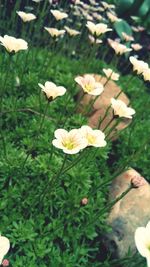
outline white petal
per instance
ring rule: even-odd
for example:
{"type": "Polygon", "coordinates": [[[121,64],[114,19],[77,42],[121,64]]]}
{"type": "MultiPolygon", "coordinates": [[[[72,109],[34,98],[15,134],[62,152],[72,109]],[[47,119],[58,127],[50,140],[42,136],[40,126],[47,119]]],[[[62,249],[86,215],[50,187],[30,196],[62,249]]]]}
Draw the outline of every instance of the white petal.
{"type": "Polygon", "coordinates": [[[64,149],[64,147],[61,142],[60,140],[56,139],[55,138],[52,142],[53,146],[55,146],[55,147],[60,149],[64,149]]]}
{"type": "Polygon", "coordinates": [[[0,265],[2,261],[4,256],[6,255],[10,248],[10,244],[9,239],[3,236],[0,236],[0,265]]]}
{"type": "Polygon", "coordinates": [[[147,260],[147,267],[150,267],[150,257],[148,257],[147,260]]]}
{"type": "Polygon", "coordinates": [[[61,140],[66,137],[68,136],[68,132],[64,129],[57,129],[54,134],[56,138],[61,140]]]}
{"type": "Polygon", "coordinates": [[[150,252],[147,247],[146,245],[146,241],[147,237],[146,228],[142,227],[140,227],[136,229],[135,234],[135,243],[138,250],[140,254],[144,257],[148,257],[148,254],[150,257],[150,252]]]}
{"type": "Polygon", "coordinates": [[[62,86],[58,86],[58,89],[60,89],[60,91],[59,95],[64,95],[66,92],[66,88],[62,86]]]}
{"type": "Polygon", "coordinates": [[[45,86],[39,83],[38,82],[39,87],[41,87],[44,91],[45,87],[45,86]]]}

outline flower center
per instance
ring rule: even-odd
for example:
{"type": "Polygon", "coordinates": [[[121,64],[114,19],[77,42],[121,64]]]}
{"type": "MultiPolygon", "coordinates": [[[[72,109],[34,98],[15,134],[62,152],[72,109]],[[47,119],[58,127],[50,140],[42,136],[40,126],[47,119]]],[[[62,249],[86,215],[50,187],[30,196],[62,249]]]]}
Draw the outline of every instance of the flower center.
{"type": "Polygon", "coordinates": [[[87,92],[91,92],[93,90],[93,86],[91,84],[87,84],[85,85],[85,89],[87,92]]]}
{"type": "Polygon", "coordinates": [[[87,138],[89,144],[94,144],[95,142],[95,136],[89,134],[88,133],[87,138]]]}
{"type": "Polygon", "coordinates": [[[68,139],[63,142],[64,147],[65,147],[69,150],[71,150],[75,148],[76,146],[74,142],[74,140],[68,139]]]}

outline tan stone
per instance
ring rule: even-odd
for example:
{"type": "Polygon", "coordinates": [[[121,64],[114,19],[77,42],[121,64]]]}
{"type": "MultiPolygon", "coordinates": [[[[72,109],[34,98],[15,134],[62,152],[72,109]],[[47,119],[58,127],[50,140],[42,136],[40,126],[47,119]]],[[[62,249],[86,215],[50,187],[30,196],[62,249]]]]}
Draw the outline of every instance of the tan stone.
{"type": "Polygon", "coordinates": [[[110,213],[108,219],[108,223],[112,228],[112,233],[109,234],[107,238],[108,242],[107,244],[111,251],[120,257],[124,257],[127,253],[129,249],[134,253],[136,249],[134,239],[134,235],[136,228],[142,226],[146,226],[146,225],[150,219],[150,186],[148,182],[137,172],[133,168],[120,175],[114,180],[110,189],[110,201],[115,199],[125,191],[128,187],[133,179],[135,180],[142,181],[142,185],[138,188],[132,189],[125,197],[115,204],[110,213]]]}
{"type": "MultiPolygon", "coordinates": [[[[88,116],[88,124],[93,128],[98,128],[99,120],[101,118],[103,118],[108,107],[111,103],[110,102],[111,98],[114,98],[120,93],[121,89],[114,81],[109,81],[106,85],[104,90],[103,92],[97,99],[91,108],[91,109],[87,116],[88,116]]],[[[81,101],[79,106],[78,111],[84,113],[85,111],[85,107],[88,106],[91,101],[93,101],[94,103],[95,96],[90,96],[92,95],[85,94],[81,101]]],[[[118,129],[119,131],[127,127],[131,121],[132,120],[128,119],[122,118],[122,121],[115,128],[112,134],[111,133],[111,137],[117,134],[118,129]]],[[[109,112],[99,128],[103,130],[113,117],[113,112],[111,107],[109,111],[109,112]]],[[[128,105],[129,104],[129,100],[127,96],[123,92],[119,95],[118,99],[122,100],[123,101],[128,105]]],[[[99,83],[99,81],[103,84],[105,84],[107,80],[108,79],[99,75],[94,75],[94,76],[99,83]]],[[[111,127],[115,124],[115,120],[110,124],[110,128],[111,127]]],[[[80,98],[82,93],[81,92],[79,97],[80,98]]]]}

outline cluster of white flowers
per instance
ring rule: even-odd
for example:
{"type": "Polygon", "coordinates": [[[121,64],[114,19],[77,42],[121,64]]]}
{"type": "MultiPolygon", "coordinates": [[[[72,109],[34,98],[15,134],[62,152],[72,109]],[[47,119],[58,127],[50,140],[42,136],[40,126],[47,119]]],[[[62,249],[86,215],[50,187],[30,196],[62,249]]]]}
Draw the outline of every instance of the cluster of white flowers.
{"type": "Polygon", "coordinates": [[[58,148],[63,150],[64,153],[69,154],[75,154],[79,152],[85,148],[89,146],[99,147],[103,147],[106,146],[105,135],[102,131],[98,130],[93,130],[91,127],[87,126],[83,126],[79,129],[74,129],[70,131],[69,132],[63,129],[57,129],[54,134],[55,135],[55,139],[52,142],[54,146],[58,148]]]}
{"type": "MultiPolygon", "coordinates": [[[[62,129],[57,129],[54,133],[55,138],[52,142],[53,146],[61,150],[67,154],[76,154],[88,147],[96,147],[98,148],[107,146],[105,133],[98,129],[92,129],[89,125],[84,125],[77,129],[73,129],[69,131],[62,129]]],[[[74,10],[74,14],[80,16],[81,12],[84,17],[87,20],[86,27],[89,33],[89,42],[99,44],[103,42],[98,37],[113,30],[105,23],[94,23],[93,20],[101,21],[102,20],[107,22],[109,20],[112,24],[121,20],[112,9],[115,9],[114,5],[101,1],[101,6],[94,0],[90,0],[90,5],[77,0],[75,5],[73,6],[74,10]],[[106,19],[97,12],[104,12],[105,10],[107,19],[106,19]]],[[[96,97],[102,94],[106,87],[101,82],[97,81],[94,75],[88,74],[75,77],[75,81],[82,89],[84,93],[96,97]]],[[[146,258],[148,267],[150,267],[150,221],[146,227],[139,227],[135,233],[135,242],[138,250],[141,255],[146,258]]],[[[25,40],[6,35],[4,37],[0,36],[0,44],[10,53],[16,53],[22,50],[28,50],[28,44],[25,40]]],[[[111,98],[110,101],[111,110],[113,110],[114,117],[131,119],[135,112],[133,108],[127,106],[122,100],[111,98]]],[[[46,81],[44,85],[40,83],[38,85],[42,90],[49,102],[55,100],[57,97],[62,96],[67,92],[66,88],[62,86],[58,86],[54,83],[50,81],[46,81]]],[[[142,75],[145,81],[150,81],[150,69],[147,63],[132,56],[129,59],[133,67],[133,71],[137,71],[137,74],[142,75]]],[[[117,55],[122,55],[133,50],[137,51],[143,48],[139,43],[132,43],[130,48],[123,44],[115,40],[108,38],[108,43],[114,50],[117,55]]],[[[66,32],[70,37],[81,35],[80,31],[71,28],[65,25],[63,30],[52,27],[43,27],[49,33],[51,37],[56,38],[63,36],[66,32]]],[[[0,236],[0,264],[2,264],[3,259],[9,250],[10,246],[9,239],[3,236],[0,236]]],[[[15,11],[24,23],[38,19],[34,14],[21,11],[15,11]]],[[[120,75],[111,69],[109,68],[103,68],[103,71],[108,81],[110,80],[117,81],[119,80],[120,75]]],[[[61,21],[68,18],[68,14],[56,9],[51,9],[50,12],[51,16],[55,18],[56,21],[61,21]]],[[[122,39],[127,42],[134,42],[134,37],[122,31],[122,39]]],[[[142,28],[133,26],[132,29],[137,32],[143,30],[142,28]]],[[[31,0],[37,3],[43,0],[31,0]]]]}

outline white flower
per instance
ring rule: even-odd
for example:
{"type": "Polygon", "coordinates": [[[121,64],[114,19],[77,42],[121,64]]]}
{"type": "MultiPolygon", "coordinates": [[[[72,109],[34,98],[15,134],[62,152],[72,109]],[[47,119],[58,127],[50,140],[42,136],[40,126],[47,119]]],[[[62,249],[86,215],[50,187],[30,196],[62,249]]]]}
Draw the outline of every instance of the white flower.
{"type": "Polygon", "coordinates": [[[105,9],[114,9],[115,7],[115,5],[109,4],[103,1],[101,3],[105,9]]]}
{"type": "Polygon", "coordinates": [[[112,23],[119,21],[121,21],[121,19],[119,19],[116,15],[111,13],[112,12],[106,12],[107,16],[112,23]]]}
{"type": "Polygon", "coordinates": [[[5,255],[6,255],[10,248],[10,244],[9,239],[3,236],[0,236],[0,266],[2,263],[2,261],[5,255]]]}
{"type": "Polygon", "coordinates": [[[91,127],[87,126],[82,126],[80,129],[80,131],[82,135],[86,140],[87,138],[88,146],[100,147],[102,147],[106,146],[105,135],[102,131],[98,130],[93,130],[91,127]]]}
{"type": "Polygon", "coordinates": [[[54,146],[58,148],[63,150],[64,153],[69,154],[74,154],[78,153],[78,152],[86,147],[87,147],[88,144],[86,139],[84,138],[83,137],[78,129],[74,129],[70,131],[69,132],[63,129],[57,129],[54,134],[56,139],[53,140],[52,143],[54,146]]]}
{"type": "Polygon", "coordinates": [[[145,70],[144,71],[142,74],[145,81],[150,81],[150,68],[149,68],[145,70]]]}
{"type": "Polygon", "coordinates": [[[106,10],[102,7],[98,7],[97,10],[98,11],[102,12],[106,10]]]}
{"type": "Polygon", "coordinates": [[[52,100],[59,96],[61,96],[65,94],[66,92],[66,88],[65,88],[61,86],[55,86],[57,85],[52,82],[47,81],[46,83],[45,81],[45,85],[39,84],[41,83],[37,84],[42,88],[42,90],[46,95],[49,100],[53,99],[52,100]]]}
{"type": "Polygon", "coordinates": [[[99,95],[103,92],[104,88],[102,84],[99,82],[97,82],[93,76],[89,74],[85,74],[84,76],[77,76],[75,79],[76,82],[80,85],[84,92],[89,94],[91,95],[95,95],[95,96],[99,95]]]}
{"type": "Polygon", "coordinates": [[[64,27],[67,33],[71,36],[75,36],[80,34],[80,32],[76,30],[70,28],[66,26],[64,27]]]}
{"type": "Polygon", "coordinates": [[[105,32],[112,31],[112,29],[108,28],[108,26],[106,24],[102,23],[95,24],[92,22],[88,21],[86,25],[90,32],[94,35],[98,36],[105,33],[105,32]]]}
{"type": "Polygon", "coordinates": [[[133,44],[131,44],[131,47],[136,51],[141,50],[142,49],[142,45],[141,45],[137,43],[133,44]]]}
{"type": "Polygon", "coordinates": [[[132,49],[125,46],[125,45],[118,43],[118,42],[108,38],[108,42],[113,49],[114,49],[116,54],[121,55],[127,52],[130,52],[132,49]]]}
{"type": "Polygon", "coordinates": [[[149,221],[146,227],[138,227],[135,232],[135,243],[138,250],[141,255],[146,258],[148,267],[150,267],[150,221],[149,221]]]}
{"type": "Polygon", "coordinates": [[[93,17],[98,20],[103,20],[103,17],[99,14],[96,12],[97,13],[93,13],[93,17]]]}
{"type": "Polygon", "coordinates": [[[82,12],[84,17],[88,20],[91,21],[93,21],[93,17],[85,12],[84,11],[82,12]]]}
{"type": "Polygon", "coordinates": [[[137,71],[137,74],[141,74],[146,70],[148,69],[148,64],[145,62],[141,60],[136,59],[135,57],[131,56],[129,59],[133,66],[133,71],[137,71]]]}
{"type": "Polygon", "coordinates": [[[66,30],[59,30],[55,28],[52,28],[44,27],[45,31],[46,29],[52,37],[57,37],[61,35],[64,35],[65,31],[66,30]]]}
{"type": "Polygon", "coordinates": [[[102,40],[96,38],[96,39],[92,36],[90,35],[88,36],[91,43],[94,44],[92,43],[98,44],[102,43],[102,40]]]}
{"type": "Polygon", "coordinates": [[[20,39],[10,36],[6,35],[3,37],[0,36],[0,41],[2,46],[3,45],[6,49],[7,51],[11,53],[11,52],[15,52],[15,53],[19,51],[20,50],[24,50],[28,49],[28,43],[22,39],[20,39]]]}
{"type": "Polygon", "coordinates": [[[38,3],[44,0],[32,0],[33,2],[38,3]]]}
{"type": "Polygon", "coordinates": [[[126,42],[133,41],[134,41],[134,37],[129,35],[124,32],[122,32],[122,36],[126,42]]]}
{"type": "Polygon", "coordinates": [[[60,20],[61,20],[68,17],[68,14],[64,12],[62,12],[58,10],[50,10],[50,11],[53,15],[57,21],[60,20]]]}
{"type": "Polygon", "coordinates": [[[36,19],[36,16],[34,14],[30,13],[26,13],[22,11],[16,11],[16,12],[23,21],[26,22],[31,21],[36,19]]]}
{"type": "Polygon", "coordinates": [[[113,72],[113,70],[109,68],[107,69],[104,68],[103,71],[105,73],[106,77],[112,80],[117,81],[118,80],[120,75],[117,73],[113,72]]]}
{"type": "Polygon", "coordinates": [[[134,32],[139,32],[139,31],[138,27],[132,26],[131,27],[134,32]]]}
{"type": "Polygon", "coordinates": [[[118,117],[123,117],[132,119],[132,115],[136,114],[135,113],[135,110],[129,107],[127,107],[127,105],[121,100],[117,100],[113,98],[111,98],[111,105],[114,110],[114,114],[120,116],[118,117]]]}

